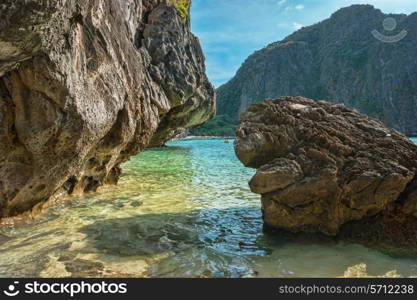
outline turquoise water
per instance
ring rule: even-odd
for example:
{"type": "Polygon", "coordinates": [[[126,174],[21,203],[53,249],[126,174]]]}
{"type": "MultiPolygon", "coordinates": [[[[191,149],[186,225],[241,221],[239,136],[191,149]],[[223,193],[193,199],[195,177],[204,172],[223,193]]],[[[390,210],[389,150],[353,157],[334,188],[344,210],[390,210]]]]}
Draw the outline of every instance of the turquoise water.
{"type": "Polygon", "coordinates": [[[73,198],[59,203],[47,209],[30,224],[16,227],[2,228],[0,232],[0,276],[63,277],[71,276],[90,277],[118,276],[144,277],[343,277],[348,267],[365,264],[370,275],[382,275],[394,269],[400,276],[417,276],[417,259],[402,259],[394,258],[356,244],[311,239],[294,241],[263,234],[259,196],[250,192],[247,183],[255,171],[243,167],[235,157],[232,143],[226,143],[222,140],[188,140],[170,142],[166,148],[148,150],[123,165],[124,173],[118,186],[100,188],[98,193],[73,198]]]}

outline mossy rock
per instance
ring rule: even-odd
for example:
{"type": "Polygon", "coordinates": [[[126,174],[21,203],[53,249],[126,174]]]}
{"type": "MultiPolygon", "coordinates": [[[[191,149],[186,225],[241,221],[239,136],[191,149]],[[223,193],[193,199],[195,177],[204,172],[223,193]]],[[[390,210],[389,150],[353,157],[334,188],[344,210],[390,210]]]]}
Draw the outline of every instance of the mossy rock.
{"type": "Polygon", "coordinates": [[[173,5],[175,6],[181,17],[184,21],[188,19],[189,14],[189,10],[191,6],[191,0],[171,0],[173,5]]]}

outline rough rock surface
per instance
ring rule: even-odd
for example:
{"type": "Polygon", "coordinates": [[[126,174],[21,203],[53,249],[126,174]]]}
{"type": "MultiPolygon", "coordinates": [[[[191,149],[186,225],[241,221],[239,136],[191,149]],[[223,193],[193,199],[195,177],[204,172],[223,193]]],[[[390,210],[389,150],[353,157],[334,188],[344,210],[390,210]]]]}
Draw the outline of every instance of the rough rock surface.
{"type": "Polygon", "coordinates": [[[238,123],[239,115],[252,104],[268,98],[277,98],[283,96],[301,96],[317,100],[322,100],[345,104],[380,120],[388,127],[393,128],[409,136],[417,135],[417,58],[417,12],[409,15],[399,14],[386,14],[369,5],[356,5],[338,10],[328,19],[314,25],[302,28],[281,41],[271,44],[249,56],[232,80],[218,88],[217,115],[225,115],[238,123]],[[375,30],[388,37],[397,36],[407,32],[406,36],[395,43],[385,43],[375,38],[372,33],[375,30]],[[393,31],[384,30],[383,21],[389,17],[395,18],[397,25],[393,31]]]}
{"type": "Polygon", "coordinates": [[[236,133],[235,151],[239,159],[247,166],[258,170],[250,182],[251,191],[262,195],[262,206],[265,224],[272,228],[283,229],[293,232],[321,233],[333,236],[338,234],[344,224],[358,224],[356,233],[362,231],[362,237],[366,237],[367,221],[379,224],[372,234],[379,237],[390,230],[393,243],[408,243],[413,240],[417,242],[417,227],[415,222],[417,215],[417,147],[404,136],[397,132],[386,128],[378,121],[349,109],[340,104],[335,104],[298,97],[285,97],[275,100],[268,100],[251,106],[241,117],[241,123],[236,133]]]}
{"type": "Polygon", "coordinates": [[[190,33],[189,18],[175,8],[175,1],[149,0],[41,0],[35,1],[3,0],[0,5],[0,200],[1,217],[15,215],[49,199],[69,193],[95,191],[98,186],[107,183],[116,183],[121,172],[119,165],[149,145],[159,145],[178,128],[194,126],[208,120],[214,112],[215,98],[214,91],[205,74],[204,58],[197,38],[190,33]]]}

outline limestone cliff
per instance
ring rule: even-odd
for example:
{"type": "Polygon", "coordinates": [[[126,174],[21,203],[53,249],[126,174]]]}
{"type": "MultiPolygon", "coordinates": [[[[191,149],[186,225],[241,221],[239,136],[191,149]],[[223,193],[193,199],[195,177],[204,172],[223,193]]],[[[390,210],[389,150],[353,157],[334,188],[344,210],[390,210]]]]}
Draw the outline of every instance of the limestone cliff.
{"type": "Polygon", "coordinates": [[[197,38],[190,33],[188,10],[190,1],[154,0],[26,0],[4,0],[0,5],[0,205],[2,216],[12,216],[27,210],[49,199],[72,193],[95,191],[99,185],[116,183],[121,171],[119,165],[149,145],[161,145],[176,129],[197,125],[209,119],[214,112],[215,94],[205,74],[204,58],[197,38]]]}
{"type": "Polygon", "coordinates": [[[417,58],[417,12],[410,15],[387,15],[369,5],[355,5],[337,11],[330,18],[312,26],[303,28],[280,41],[269,45],[263,49],[256,52],[245,61],[234,78],[224,85],[218,88],[218,114],[229,116],[237,123],[240,114],[252,104],[268,98],[274,98],[282,96],[302,96],[317,100],[324,100],[344,104],[368,115],[380,119],[386,126],[398,130],[407,135],[417,135],[417,58]],[[398,41],[394,43],[382,42],[372,35],[375,30],[388,37],[398,36],[398,41]],[[393,29],[392,19],[387,18],[393,18],[397,26],[393,29]]]}

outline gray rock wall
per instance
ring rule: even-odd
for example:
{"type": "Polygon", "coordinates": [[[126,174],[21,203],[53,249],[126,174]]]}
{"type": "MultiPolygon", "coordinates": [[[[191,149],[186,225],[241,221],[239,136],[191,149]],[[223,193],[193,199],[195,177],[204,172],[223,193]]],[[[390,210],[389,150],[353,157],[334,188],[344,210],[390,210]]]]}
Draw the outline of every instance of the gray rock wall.
{"type": "Polygon", "coordinates": [[[408,135],[417,135],[417,51],[417,12],[410,15],[387,15],[369,5],[356,5],[339,10],[328,19],[312,26],[306,27],[294,33],[283,40],[272,44],[256,52],[245,61],[234,78],[224,85],[218,88],[218,114],[230,116],[237,122],[240,114],[252,104],[268,98],[276,98],[282,96],[301,96],[317,100],[323,100],[341,103],[380,120],[387,126],[408,135]],[[406,31],[406,36],[394,43],[385,43],[375,38],[372,33],[375,29],[386,36],[397,36],[406,31]],[[397,21],[397,27],[392,31],[383,30],[383,21],[390,16],[397,21]]]}

